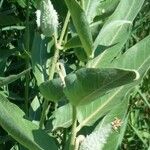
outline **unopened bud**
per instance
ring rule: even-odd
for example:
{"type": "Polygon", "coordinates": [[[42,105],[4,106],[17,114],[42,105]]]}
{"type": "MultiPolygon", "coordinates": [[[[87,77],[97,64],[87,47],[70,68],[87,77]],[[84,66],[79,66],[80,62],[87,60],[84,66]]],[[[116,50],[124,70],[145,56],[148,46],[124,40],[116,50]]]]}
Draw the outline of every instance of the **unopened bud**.
{"type": "Polygon", "coordinates": [[[57,13],[52,4],[50,0],[42,0],[41,3],[40,8],[41,9],[36,12],[37,18],[37,24],[38,28],[40,26],[42,31],[44,35],[49,37],[53,35],[54,33],[57,34],[57,30],[59,22],[58,21],[58,17],[57,13]]]}

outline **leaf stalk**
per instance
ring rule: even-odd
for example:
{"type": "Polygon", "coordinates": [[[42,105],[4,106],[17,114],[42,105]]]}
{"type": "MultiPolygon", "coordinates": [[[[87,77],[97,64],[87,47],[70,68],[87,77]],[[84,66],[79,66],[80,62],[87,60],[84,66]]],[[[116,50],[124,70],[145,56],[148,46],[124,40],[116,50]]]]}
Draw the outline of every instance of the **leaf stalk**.
{"type": "Polygon", "coordinates": [[[70,146],[69,150],[75,150],[75,142],[76,144],[75,140],[76,142],[76,137],[77,131],[76,133],[77,119],[77,111],[76,106],[73,106],[72,104],[72,110],[73,108],[72,115],[72,126],[71,135],[70,146]]]}

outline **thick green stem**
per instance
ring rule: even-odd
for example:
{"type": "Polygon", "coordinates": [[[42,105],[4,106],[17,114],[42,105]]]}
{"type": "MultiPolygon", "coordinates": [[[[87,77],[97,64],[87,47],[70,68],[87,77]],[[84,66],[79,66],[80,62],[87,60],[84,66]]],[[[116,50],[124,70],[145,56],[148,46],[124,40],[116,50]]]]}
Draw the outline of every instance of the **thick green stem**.
{"type": "MultiPolygon", "coordinates": [[[[49,80],[52,80],[54,75],[55,71],[56,64],[59,57],[59,49],[57,43],[57,38],[58,37],[54,36],[55,41],[55,45],[56,51],[55,49],[54,57],[53,57],[51,65],[49,67],[49,80]]],[[[45,118],[47,114],[48,106],[48,102],[49,101],[45,100],[43,106],[42,115],[41,115],[39,127],[42,128],[44,124],[45,118]]],[[[59,46],[61,46],[62,42],[63,39],[66,31],[70,16],[70,15],[69,11],[68,13],[65,20],[63,28],[61,33],[60,38],[58,42],[59,46]]]]}
{"type": "Polygon", "coordinates": [[[68,12],[66,17],[65,20],[62,30],[59,41],[60,42],[58,42],[60,46],[61,44],[63,39],[68,25],[70,18],[70,12],[68,12]]]}
{"type": "Polygon", "coordinates": [[[76,136],[77,132],[76,132],[77,118],[77,110],[75,106],[72,106],[72,126],[71,135],[70,146],[69,150],[75,150],[75,146],[76,136]]]}
{"type": "Polygon", "coordinates": [[[43,128],[45,118],[48,112],[49,107],[48,106],[48,101],[46,99],[43,104],[43,109],[40,120],[39,127],[42,128],[43,128]]]}
{"type": "MultiPolygon", "coordinates": [[[[28,116],[28,110],[29,96],[29,86],[30,74],[28,71],[25,76],[25,83],[26,81],[25,88],[25,107],[26,113],[28,116]]],[[[27,0],[27,7],[26,22],[26,40],[25,47],[28,54],[29,51],[29,43],[30,39],[29,32],[29,0],[27,0]]],[[[28,56],[27,55],[26,62],[26,69],[28,69],[30,65],[29,64],[30,62],[28,61],[30,61],[28,56]]]]}
{"type": "MultiPolygon", "coordinates": [[[[52,80],[55,72],[55,68],[59,55],[59,49],[57,49],[57,46],[52,60],[51,66],[50,64],[49,69],[49,80],[52,80]]],[[[42,115],[41,115],[39,127],[42,128],[44,124],[45,118],[47,114],[48,110],[47,112],[48,108],[48,102],[46,99],[43,104],[43,106],[42,115]]]]}

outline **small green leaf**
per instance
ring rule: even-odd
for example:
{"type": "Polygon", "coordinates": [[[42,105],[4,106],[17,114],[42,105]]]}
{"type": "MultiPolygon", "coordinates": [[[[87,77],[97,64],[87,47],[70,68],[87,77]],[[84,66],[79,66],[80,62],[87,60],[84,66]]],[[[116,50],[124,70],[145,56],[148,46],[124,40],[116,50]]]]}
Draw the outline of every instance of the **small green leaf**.
{"type": "Polygon", "coordinates": [[[78,48],[74,49],[75,54],[80,61],[87,62],[88,59],[86,54],[83,48],[78,48]]]}
{"type": "Polygon", "coordinates": [[[48,62],[48,55],[47,48],[48,47],[44,46],[48,44],[48,40],[46,39],[42,39],[42,38],[39,33],[35,33],[32,45],[31,53],[31,57],[33,72],[37,81],[37,85],[39,85],[47,79],[48,65],[47,60],[48,62]]]}
{"type": "Polygon", "coordinates": [[[86,17],[85,13],[78,3],[74,0],[65,0],[66,3],[69,10],[70,11],[73,22],[74,25],[78,34],[85,51],[88,57],[94,57],[92,56],[93,54],[93,44],[92,35],[90,29],[89,24],[86,17]]]}
{"type": "Polygon", "coordinates": [[[63,106],[58,108],[57,110],[53,112],[52,118],[54,118],[53,123],[52,121],[53,126],[53,130],[57,129],[58,128],[67,128],[71,125],[72,121],[72,106],[69,104],[67,104],[63,106]]]}
{"type": "Polygon", "coordinates": [[[47,99],[45,100],[49,100],[55,102],[56,102],[60,100],[64,97],[63,89],[63,85],[61,79],[57,78],[58,79],[55,79],[48,81],[42,83],[39,87],[41,94],[47,99]]]}
{"type": "Polygon", "coordinates": [[[65,51],[67,49],[79,47],[82,47],[81,40],[80,42],[79,35],[78,37],[77,35],[73,37],[69,40],[67,42],[64,47],[65,51]]]}
{"type": "Polygon", "coordinates": [[[72,74],[68,76],[65,78],[66,82],[66,87],[64,88],[64,92],[69,101],[74,105],[79,105],[88,104],[88,103],[105,94],[110,90],[117,87],[122,85],[127,84],[133,81],[137,78],[138,74],[136,71],[126,70],[111,68],[102,69],[90,68],[84,68],[79,70],[74,74],[72,74]]]}
{"type": "Polygon", "coordinates": [[[9,102],[4,96],[0,94],[0,125],[16,140],[21,144],[30,150],[49,150],[50,148],[54,150],[58,149],[57,148],[54,141],[53,140],[46,132],[42,130],[37,126],[35,124],[28,120],[27,119],[23,111],[17,106],[9,102]]]}
{"type": "Polygon", "coordinates": [[[33,122],[39,124],[38,120],[40,120],[41,112],[40,105],[41,107],[40,101],[36,95],[35,97],[32,101],[30,105],[29,112],[29,117],[32,121],[33,122]]]}

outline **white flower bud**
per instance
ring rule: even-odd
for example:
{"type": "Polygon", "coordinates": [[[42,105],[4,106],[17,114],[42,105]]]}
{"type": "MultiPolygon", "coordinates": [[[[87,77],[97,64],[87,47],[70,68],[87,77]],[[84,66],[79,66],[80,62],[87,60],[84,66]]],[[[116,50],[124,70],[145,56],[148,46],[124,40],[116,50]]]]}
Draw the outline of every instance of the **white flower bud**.
{"type": "Polygon", "coordinates": [[[103,149],[105,142],[106,144],[107,139],[109,136],[112,130],[111,125],[109,124],[107,125],[106,126],[95,131],[91,133],[91,134],[87,136],[85,140],[81,143],[80,148],[79,150],[102,150],[102,147],[103,149]]]}
{"type": "Polygon", "coordinates": [[[37,19],[36,20],[37,26],[39,29],[40,25],[40,20],[41,14],[41,10],[37,10],[36,13],[36,17],[37,19]]]}
{"type": "Polygon", "coordinates": [[[38,28],[40,26],[42,31],[44,35],[49,37],[53,35],[53,34],[57,34],[57,30],[59,22],[58,21],[58,17],[57,13],[52,4],[50,0],[42,0],[41,3],[40,8],[40,12],[39,9],[36,13],[37,17],[37,24],[38,28]]]}

